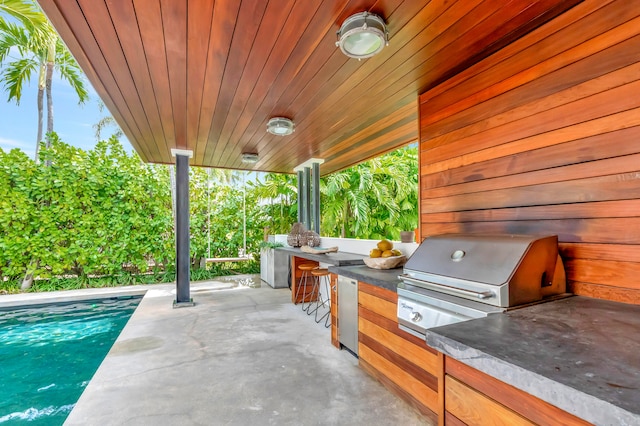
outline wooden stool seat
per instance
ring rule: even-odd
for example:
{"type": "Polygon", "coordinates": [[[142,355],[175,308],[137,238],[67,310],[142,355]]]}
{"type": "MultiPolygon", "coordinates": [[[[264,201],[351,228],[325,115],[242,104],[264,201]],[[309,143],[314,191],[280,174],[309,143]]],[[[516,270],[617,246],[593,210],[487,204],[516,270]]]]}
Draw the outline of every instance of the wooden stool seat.
{"type": "Polygon", "coordinates": [[[313,276],[320,277],[329,275],[329,273],[328,269],[324,268],[317,268],[313,270],[312,269],[311,273],[313,276]]]}
{"type": "Polygon", "coordinates": [[[314,264],[308,263],[304,264],[302,264],[298,266],[298,270],[299,269],[303,271],[311,271],[317,268],[318,268],[318,266],[314,264]]]}
{"type": "Polygon", "coordinates": [[[314,263],[302,263],[296,267],[302,272],[297,285],[296,297],[295,298],[297,304],[298,300],[301,304],[303,311],[307,311],[312,303],[315,299],[313,293],[315,287],[313,281],[316,279],[310,274],[319,266],[314,263]],[[309,279],[311,279],[312,283],[308,283],[309,279]],[[309,292],[306,286],[310,287],[309,292]],[[298,297],[302,293],[302,298],[298,297]],[[308,303],[307,307],[304,303],[308,303]]]}

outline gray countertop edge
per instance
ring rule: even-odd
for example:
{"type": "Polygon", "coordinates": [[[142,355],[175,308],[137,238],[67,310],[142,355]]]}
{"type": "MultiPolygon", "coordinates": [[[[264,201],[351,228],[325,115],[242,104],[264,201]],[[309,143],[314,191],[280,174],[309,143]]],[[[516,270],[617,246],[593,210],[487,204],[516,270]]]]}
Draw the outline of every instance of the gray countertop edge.
{"type": "Polygon", "coordinates": [[[300,248],[292,247],[280,247],[275,250],[285,252],[294,256],[299,257],[318,262],[336,266],[353,265],[360,265],[364,264],[364,258],[365,256],[353,253],[344,252],[326,253],[321,254],[309,253],[301,251],[300,248]]]}
{"type": "Polygon", "coordinates": [[[597,425],[638,425],[639,419],[637,415],[601,399],[528,370],[510,363],[430,330],[427,330],[426,337],[427,344],[437,350],[465,364],[534,396],[576,416],[597,425]]]}
{"type": "Polygon", "coordinates": [[[329,267],[329,272],[364,282],[395,292],[397,291],[397,286],[400,281],[397,277],[403,272],[402,268],[400,268],[385,270],[372,269],[365,265],[359,265],[355,266],[335,266],[329,267]]]}

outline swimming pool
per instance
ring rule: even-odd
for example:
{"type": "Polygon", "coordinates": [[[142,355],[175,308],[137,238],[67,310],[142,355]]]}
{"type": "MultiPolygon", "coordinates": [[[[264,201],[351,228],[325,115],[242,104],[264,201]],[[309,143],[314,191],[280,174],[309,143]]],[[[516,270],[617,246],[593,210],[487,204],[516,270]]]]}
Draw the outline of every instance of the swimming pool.
{"type": "Polygon", "coordinates": [[[60,304],[0,310],[0,425],[62,425],[86,386],[142,298],[129,296],[122,298],[115,298],[60,304]]]}

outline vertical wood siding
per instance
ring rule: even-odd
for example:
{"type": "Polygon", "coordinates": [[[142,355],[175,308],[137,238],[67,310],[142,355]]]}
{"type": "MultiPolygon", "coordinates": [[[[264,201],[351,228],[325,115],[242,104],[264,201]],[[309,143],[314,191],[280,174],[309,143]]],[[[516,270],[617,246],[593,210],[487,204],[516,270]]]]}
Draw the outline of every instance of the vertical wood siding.
{"type": "Polygon", "coordinates": [[[622,0],[586,0],[545,25],[512,43],[488,58],[420,95],[420,164],[421,236],[451,232],[493,232],[558,234],[570,288],[575,294],[640,304],[640,129],[640,10],[635,2],[622,0]]]}

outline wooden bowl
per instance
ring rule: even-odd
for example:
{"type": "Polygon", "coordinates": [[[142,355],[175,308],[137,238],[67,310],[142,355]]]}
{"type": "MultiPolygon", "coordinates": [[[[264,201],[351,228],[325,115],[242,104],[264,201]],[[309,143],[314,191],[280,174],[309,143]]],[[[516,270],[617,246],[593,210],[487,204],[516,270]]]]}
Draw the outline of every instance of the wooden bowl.
{"type": "Polygon", "coordinates": [[[363,259],[366,266],[370,268],[377,269],[391,269],[399,267],[403,265],[406,261],[406,256],[403,255],[399,256],[395,256],[383,258],[372,258],[368,257],[363,259]]]}

